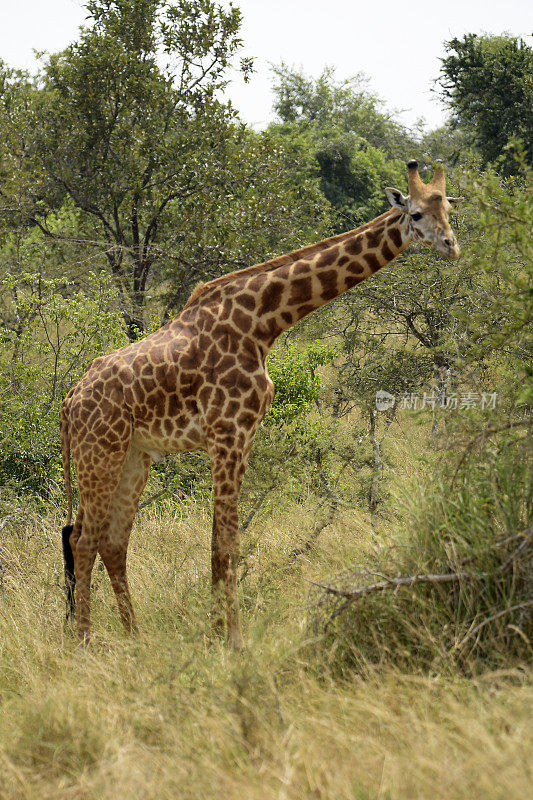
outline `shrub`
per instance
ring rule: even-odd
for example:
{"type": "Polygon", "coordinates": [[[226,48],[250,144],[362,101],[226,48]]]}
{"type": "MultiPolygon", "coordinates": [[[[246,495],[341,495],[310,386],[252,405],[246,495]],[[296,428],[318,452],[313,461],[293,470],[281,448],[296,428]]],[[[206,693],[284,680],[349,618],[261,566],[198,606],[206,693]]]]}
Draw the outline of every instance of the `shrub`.
{"type": "Polygon", "coordinates": [[[319,599],[320,612],[314,621],[326,627],[326,643],[335,645],[334,669],[342,670],[386,663],[416,671],[442,671],[457,665],[469,674],[519,664],[531,658],[533,630],[533,503],[532,480],[528,457],[530,442],[519,425],[492,438],[486,429],[484,445],[479,437],[472,437],[459,461],[449,459],[441,476],[429,478],[420,486],[407,487],[394,533],[368,552],[357,571],[349,571],[323,587],[319,599]]]}
{"type": "Polygon", "coordinates": [[[59,410],[63,399],[71,385],[78,380],[88,363],[97,356],[126,343],[115,293],[109,279],[95,274],[89,276],[87,289],[83,293],[65,279],[45,279],[35,274],[12,275],[8,273],[2,277],[1,288],[3,295],[11,297],[10,315],[16,323],[4,328],[0,346],[0,481],[15,492],[28,492],[45,499],[56,482],[62,481],[59,433],[59,410]]]}

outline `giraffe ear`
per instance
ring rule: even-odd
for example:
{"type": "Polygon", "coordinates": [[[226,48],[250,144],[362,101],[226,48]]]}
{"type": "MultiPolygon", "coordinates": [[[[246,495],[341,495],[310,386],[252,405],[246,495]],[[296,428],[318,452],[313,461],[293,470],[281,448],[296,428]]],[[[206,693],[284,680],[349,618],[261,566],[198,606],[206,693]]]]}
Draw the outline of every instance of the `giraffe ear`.
{"type": "Polygon", "coordinates": [[[454,208],[461,204],[464,200],[464,198],[462,197],[447,197],[447,199],[451,206],[454,208]]]}
{"type": "Polygon", "coordinates": [[[407,198],[399,190],[389,187],[388,186],[385,190],[386,195],[392,207],[394,207],[404,211],[407,209],[407,198]]]}

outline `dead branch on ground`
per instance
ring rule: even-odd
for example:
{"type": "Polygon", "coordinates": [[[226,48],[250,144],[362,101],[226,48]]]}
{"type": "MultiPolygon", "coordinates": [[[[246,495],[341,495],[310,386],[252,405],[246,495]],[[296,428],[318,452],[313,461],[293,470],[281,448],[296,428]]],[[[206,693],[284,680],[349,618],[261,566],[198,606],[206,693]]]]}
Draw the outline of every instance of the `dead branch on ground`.
{"type": "MultiPolygon", "coordinates": [[[[503,573],[516,564],[518,558],[529,547],[533,544],[533,523],[524,530],[493,544],[490,549],[500,548],[514,541],[519,541],[518,545],[499,567],[490,572],[459,571],[446,573],[399,575],[393,577],[369,571],[368,570],[358,574],[359,579],[378,574],[383,580],[345,589],[312,581],[308,581],[323,591],[326,595],[330,595],[341,601],[329,616],[325,625],[326,629],[346,608],[367,595],[390,590],[398,591],[402,588],[423,584],[436,585],[450,583],[459,583],[463,581],[480,581],[495,575],[503,573]]],[[[488,618],[474,628],[460,644],[461,646],[487,623],[519,608],[525,608],[533,605],[533,601],[528,600],[514,607],[501,610],[496,614],[488,618]]]]}

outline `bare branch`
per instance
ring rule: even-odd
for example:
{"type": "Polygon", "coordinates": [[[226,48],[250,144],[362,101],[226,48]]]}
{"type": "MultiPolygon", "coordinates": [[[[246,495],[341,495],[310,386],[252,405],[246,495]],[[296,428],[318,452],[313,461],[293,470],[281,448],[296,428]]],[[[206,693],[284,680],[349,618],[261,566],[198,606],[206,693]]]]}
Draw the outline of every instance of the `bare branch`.
{"type": "Polygon", "coordinates": [[[470,640],[484,627],[491,622],[496,620],[508,614],[518,610],[528,608],[533,606],[533,600],[529,600],[501,610],[485,619],[480,623],[470,630],[462,640],[454,645],[453,650],[456,650],[461,648],[470,640]]]}
{"type": "Polygon", "coordinates": [[[409,587],[420,584],[434,584],[455,583],[465,580],[479,580],[484,577],[484,574],[465,572],[454,572],[456,573],[402,576],[391,578],[386,578],[381,581],[358,588],[360,589],[343,590],[311,581],[308,581],[328,593],[340,598],[344,598],[344,602],[331,614],[326,623],[326,627],[352,603],[368,594],[379,592],[389,589],[398,589],[404,587],[409,587]]]}
{"type": "Polygon", "coordinates": [[[177,480],[173,481],[170,481],[166,484],[165,484],[161,490],[149,496],[148,498],[138,505],[138,511],[150,505],[158,499],[168,494],[172,491],[175,491],[183,497],[183,493],[178,489],[177,484],[177,480]]]}

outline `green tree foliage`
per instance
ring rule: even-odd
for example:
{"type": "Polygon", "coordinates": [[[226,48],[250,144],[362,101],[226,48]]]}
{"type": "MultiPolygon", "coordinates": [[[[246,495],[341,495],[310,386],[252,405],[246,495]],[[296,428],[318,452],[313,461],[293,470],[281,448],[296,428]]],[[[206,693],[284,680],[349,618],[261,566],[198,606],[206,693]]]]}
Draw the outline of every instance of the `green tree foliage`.
{"type": "Polygon", "coordinates": [[[168,205],[174,221],[160,249],[161,260],[154,270],[154,277],[161,280],[160,296],[165,305],[164,318],[174,313],[187,298],[195,283],[215,277],[222,271],[230,271],[267,260],[273,256],[328,235],[330,228],[330,209],[314,178],[302,175],[297,182],[293,177],[300,169],[302,157],[287,146],[286,140],[275,131],[256,132],[235,123],[224,142],[220,143],[219,189],[204,193],[201,198],[193,197],[184,205],[176,201],[168,205]]]}
{"type": "Polygon", "coordinates": [[[485,162],[500,162],[507,173],[512,172],[515,165],[512,153],[506,152],[506,147],[513,138],[520,138],[524,142],[529,163],[533,160],[533,50],[520,38],[507,35],[497,36],[467,34],[461,39],[455,38],[444,44],[448,55],[443,59],[439,82],[442,95],[452,112],[453,126],[466,131],[485,162]]]}
{"type": "MultiPolygon", "coordinates": [[[[19,271],[15,274],[5,271],[0,280],[2,323],[0,346],[0,483],[15,493],[30,493],[45,499],[51,491],[56,480],[62,485],[58,430],[59,407],[70,385],[79,379],[88,362],[119,344],[126,344],[114,287],[105,276],[88,275],[82,291],[64,279],[52,279],[40,274],[19,271]]],[[[32,241],[24,244],[25,256],[33,261],[32,241]]]]}
{"type": "Polygon", "coordinates": [[[275,109],[282,123],[274,126],[307,161],[306,175],[318,175],[321,189],[336,211],[335,230],[340,231],[354,227],[386,210],[387,204],[383,190],[385,185],[402,186],[405,181],[405,159],[418,155],[418,148],[404,129],[381,109],[381,102],[364,89],[361,76],[345,81],[336,81],[333,69],[326,69],[316,81],[283,65],[275,69],[276,81],[274,88],[276,98],[275,109]]]}
{"type": "Polygon", "coordinates": [[[315,344],[300,351],[295,345],[289,345],[277,348],[268,357],[268,370],[275,387],[275,394],[265,422],[270,425],[279,425],[285,423],[290,423],[302,417],[319,398],[323,387],[323,382],[320,376],[316,371],[317,367],[331,362],[334,352],[331,346],[315,344]]]}
{"type": "Polygon", "coordinates": [[[211,152],[217,153],[217,143],[224,138],[232,112],[214,99],[223,82],[222,76],[239,44],[240,12],[232,7],[227,11],[209,0],[184,0],[175,4],[162,0],[92,0],[86,5],[93,24],[81,31],[80,40],[48,59],[35,81],[5,70],[2,126],[5,138],[3,168],[11,178],[10,201],[16,205],[23,219],[39,226],[47,235],[54,235],[47,223],[48,214],[68,199],[79,212],[81,230],[63,232],[68,237],[78,236],[102,250],[124,300],[124,313],[131,339],[145,328],[142,311],[148,276],[157,257],[156,240],[169,224],[168,205],[205,192],[211,152]]]}
{"type": "Polygon", "coordinates": [[[531,333],[533,326],[533,243],[531,237],[533,222],[533,208],[530,189],[532,172],[515,160],[514,170],[519,176],[513,179],[503,179],[491,169],[481,175],[472,169],[465,171],[463,178],[465,194],[469,195],[478,224],[473,235],[465,243],[464,262],[470,276],[484,287],[483,303],[457,312],[457,321],[468,332],[469,348],[464,353],[464,363],[483,362],[497,359],[505,379],[502,383],[510,409],[524,410],[533,403],[533,339],[531,333]]]}
{"type": "Polygon", "coordinates": [[[461,127],[456,126],[448,119],[441,127],[423,133],[420,142],[422,151],[430,156],[432,161],[440,160],[449,167],[454,167],[458,165],[473,161],[475,155],[472,149],[469,134],[461,127]]]}
{"type": "Polygon", "coordinates": [[[336,81],[334,69],[329,67],[315,80],[300,73],[283,64],[273,69],[277,81],[274,85],[276,100],[274,108],[282,122],[309,124],[324,130],[332,124],[347,132],[354,132],[362,140],[382,150],[390,156],[408,157],[409,153],[405,130],[387,113],[383,110],[381,101],[364,89],[365,79],[361,74],[344,81],[336,81]]]}

